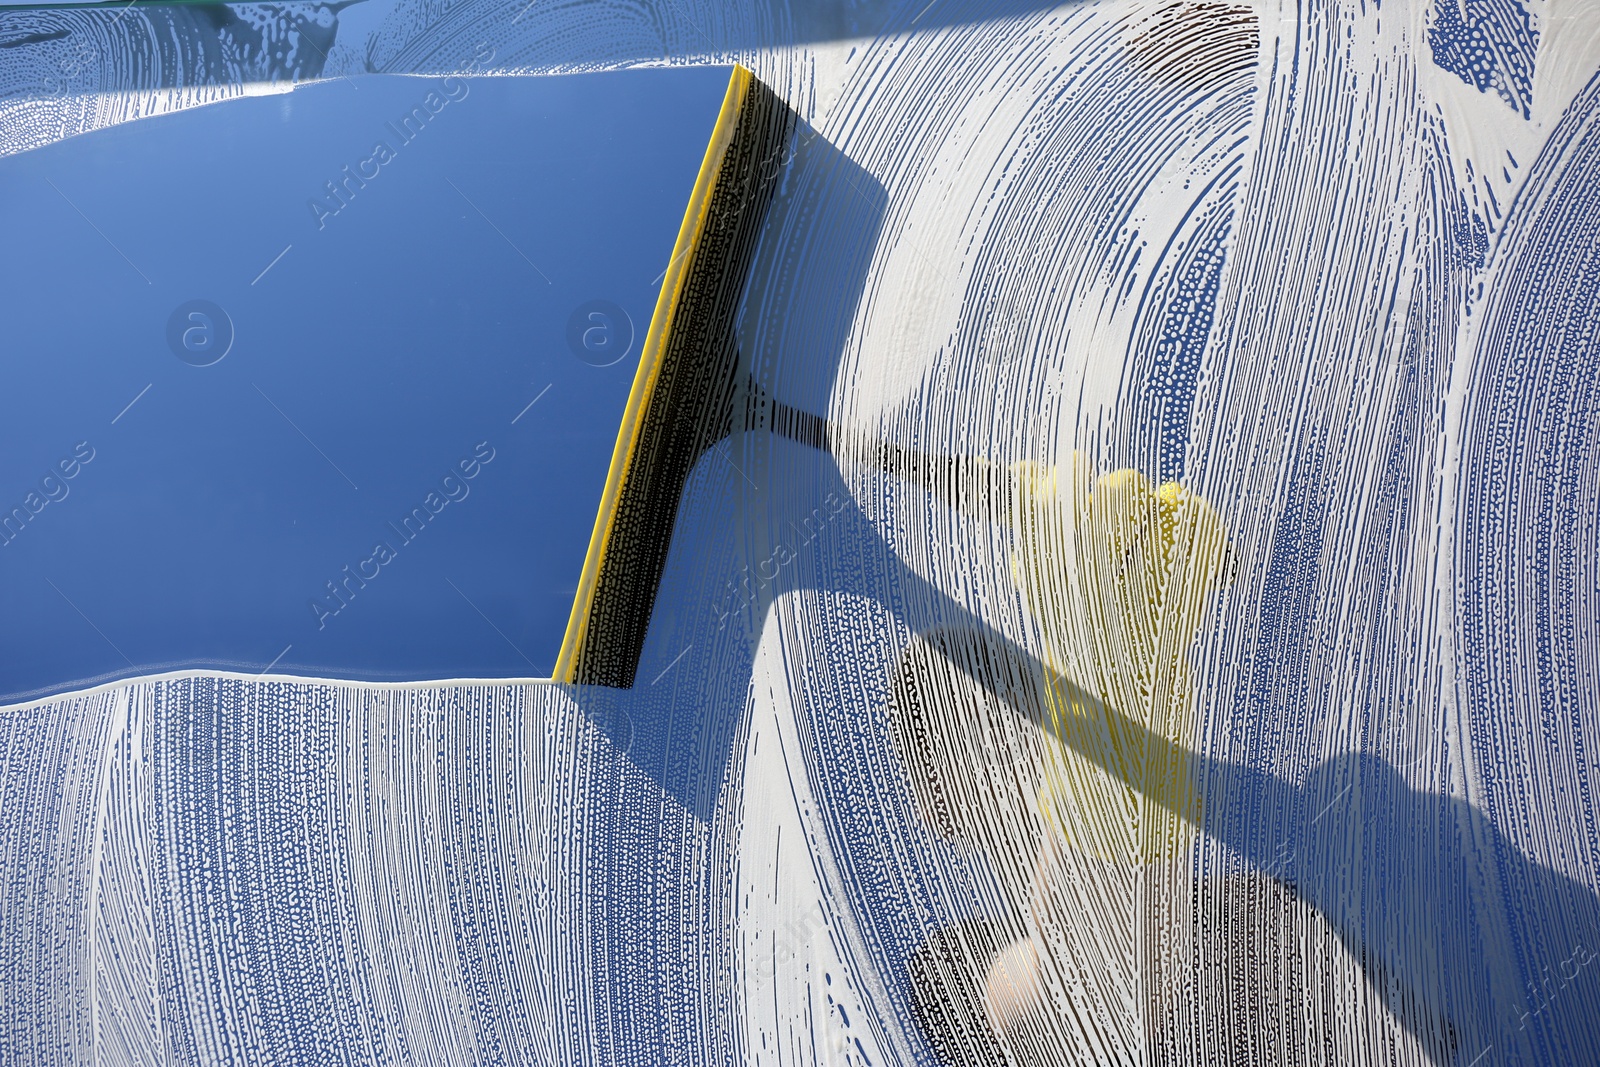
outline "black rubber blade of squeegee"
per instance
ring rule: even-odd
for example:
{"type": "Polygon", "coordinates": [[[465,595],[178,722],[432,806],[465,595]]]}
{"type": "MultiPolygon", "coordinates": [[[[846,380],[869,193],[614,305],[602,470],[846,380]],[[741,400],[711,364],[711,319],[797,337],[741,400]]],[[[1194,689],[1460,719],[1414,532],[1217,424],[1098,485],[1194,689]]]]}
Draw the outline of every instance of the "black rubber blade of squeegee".
{"type": "Polygon", "coordinates": [[[617,499],[611,532],[598,572],[585,633],[575,655],[572,682],[626,688],[633,684],[687,478],[701,455],[731,433],[735,410],[743,411],[746,400],[736,335],[736,318],[780,169],[771,164],[794,133],[799,118],[771,89],[752,77],[731,142],[723,157],[698,246],[693,254],[661,354],[659,376],[643,415],[639,438],[617,499]]]}

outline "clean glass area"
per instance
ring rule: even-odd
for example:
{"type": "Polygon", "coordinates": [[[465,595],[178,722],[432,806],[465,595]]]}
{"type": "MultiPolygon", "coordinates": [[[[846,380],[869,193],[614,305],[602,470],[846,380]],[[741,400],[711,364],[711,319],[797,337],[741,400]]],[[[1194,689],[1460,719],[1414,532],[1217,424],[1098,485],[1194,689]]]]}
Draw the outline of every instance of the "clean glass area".
{"type": "Polygon", "coordinates": [[[548,676],[560,645],[644,335],[729,74],[722,67],[520,78],[360,76],[123,124],[0,160],[0,220],[8,250],[0,265],[10,356],[0,367],[9,416],[0,425],[0,638],[0,702],[178,666],[374,679],[548,676]]]}

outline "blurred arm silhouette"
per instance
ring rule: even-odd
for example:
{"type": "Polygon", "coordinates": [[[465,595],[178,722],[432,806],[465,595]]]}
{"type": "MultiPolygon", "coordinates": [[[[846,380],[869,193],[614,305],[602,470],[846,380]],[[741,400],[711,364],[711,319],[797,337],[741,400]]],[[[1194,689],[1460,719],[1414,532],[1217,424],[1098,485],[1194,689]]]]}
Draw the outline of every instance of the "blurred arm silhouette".
{"type": "MultiPolygon", "coordinates": [[[[1172,853],[1193,826],[1319,912],[1364,969],[1373,991],[1443,1064],[1600,1062],[1600,967],[1589,966],[1600,943],[1600,903],[1590,888],[1527,857],[1464,799],[1414,790],[1384,759],[1356,751],[1318,762],[1299,782],[1192,751],[1185,653],[1203,617],[1208,591],[1230,578],[1237,564],[1210,506],[1172,483],[1155,489],[1131,470],[1093,479],[1082,456],[1061,469],[1022,464],[1007,468],[976,457],[944,455],[882,441],[756,394],[751,410],[778,435],[909,480],[964,511],[1010,525],[1015,539],[1015,571],[1044,645],[1043,661],[980,623],[945,631],[933,644],[945,674],[901,671],[897,700],[935,700],[930,692],[908,693],[959,673],[1075,758],[1095,767],[1168,817],[1132,848],[1141,861],[1172,853]]],[[[1101,854],[1105,799],[1045,763],[1038,815],[1073,849],[1101,854]]],[[[919,807],[949,836],[969,803],[947,771],[932,795],[924,782],[919,807]]],[[[989,945],[988,1019],[998,1027],[995,981],[1000,972],[1036,966],[991,932],[971,936],[989,945]]],[[[899,730],[899,748],[961,745],[934,737],[943,726],[926,718],[899,730]]],[[[987,787],[1026,793],[1030,786],[1013,770],[987,787]]],[[[968,1054],[990,1047],[973,1036],[968,1054]]]]}

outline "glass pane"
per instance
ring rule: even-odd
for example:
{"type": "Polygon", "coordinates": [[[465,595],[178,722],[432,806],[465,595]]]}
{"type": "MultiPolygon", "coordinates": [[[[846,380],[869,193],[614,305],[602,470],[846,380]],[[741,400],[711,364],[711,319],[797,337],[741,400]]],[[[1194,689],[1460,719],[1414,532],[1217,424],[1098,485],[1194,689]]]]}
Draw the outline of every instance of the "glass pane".
{"type": "Polygon", "coordinates": [[[1596,237],[1600,229],[1600,6],[1573,0],[1104,0],[639,1],[363,0],[359,3],[10,5],[0,11],[0,380],[0,592],[0,1063],[1437,1064],[1600,1063],[1600,836],[1596,832],[1596,237]]]}

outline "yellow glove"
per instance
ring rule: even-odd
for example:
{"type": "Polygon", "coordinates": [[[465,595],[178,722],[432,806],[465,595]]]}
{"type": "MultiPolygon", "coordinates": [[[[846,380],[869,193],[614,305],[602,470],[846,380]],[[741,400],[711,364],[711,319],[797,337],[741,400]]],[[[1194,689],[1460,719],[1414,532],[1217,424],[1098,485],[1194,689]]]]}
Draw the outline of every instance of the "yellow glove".
{"type": "Polygon", "coordinates": [[[1192,701],[1186,652],[1200,623],[1208,592],[1231,579],[1231,550],[1217,515],[1205,501],[1171,481],[1156,488],[1139,472],[1125,468],[1095,480],[1085,459],[1076,453],[1068,466],[1014,465],[1014,575],[1042,639],[1049,676],[1047,737],[1053,741],[1039,798],[1042,815],[1072,848],[1108,859],[1131,858],[1144,863],[1171,855],[1190,839],[1184,822],[1198,815],[1185,752],[1192,747],[1192,701]]]}

